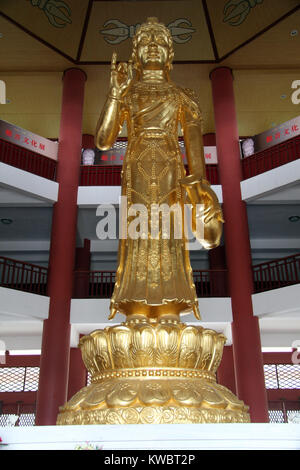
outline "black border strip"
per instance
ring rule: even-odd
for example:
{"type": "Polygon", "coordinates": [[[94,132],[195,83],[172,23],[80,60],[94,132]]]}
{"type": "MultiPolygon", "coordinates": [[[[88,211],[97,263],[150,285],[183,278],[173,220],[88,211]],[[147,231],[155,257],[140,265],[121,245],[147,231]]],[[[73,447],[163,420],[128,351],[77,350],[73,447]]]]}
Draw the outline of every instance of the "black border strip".
{"type": "Polygon", "coordinates": [[[213,50],[215,57],[215,62],[217,62],[220,60],[218,52],[214,34],[210,18],[209,13],[209,12],[206,0],[202,0],[202,4],[204,12],[207,25],[210,37],[213,50]]]}
{"type": "Polygon", "coordinates": [[[92,9],[93,5],[93,0],[89,0],[89,3],[87,8],[86,15],[80,40],[76,58],[76,62],[78,63],[82,63],[80,60],[81,55],[85,39],[88,27],[92,9]]]}

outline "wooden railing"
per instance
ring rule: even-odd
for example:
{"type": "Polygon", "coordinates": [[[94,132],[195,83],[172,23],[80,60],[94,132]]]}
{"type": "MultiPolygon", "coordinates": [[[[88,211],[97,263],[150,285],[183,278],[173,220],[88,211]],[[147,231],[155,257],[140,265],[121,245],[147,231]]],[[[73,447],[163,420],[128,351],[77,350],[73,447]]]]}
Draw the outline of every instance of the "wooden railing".
{"type": "Polygon", "coordinates": [[[48,270],[47,268],[1,256],[0,257],[0,287],[7,287],[42,295],[47,295],[47,286],[48,270]]]}
{"type": "Polygon", "coordinates": [[[214,269],[212,270],[193,270],[193,276],[197,294],[198,298],[205,297],[224,297],[228,296],[227,283],[227,269],[214,269]]]}
{"type": "Polygon", "coordinates": [[[300,282],[300,254],[295,254],[295,255],[274,260],[253,266],[253,273],[255,292],[260,292],[274,289],[296,284],[300,282]]]}
{"type": "Polygon", "coordinates": [[[32,173],[45,178],[55,181],[56,177],[56,170],[57,162],[54,160],[18,146],[0,139],[0,161],[7,164],[32,173]]]}
{"type": "MultiPolygon", "coordinates": [[[[110,298],[113,292],[115,281],[115,271],[75,271],[75,283],[74,296],[86,298],[90,297],[103,298],[110,298]]],[[[227,270],[194,270],[194,279],[197,295],[200,297],[219,297],[228,296],[226,284],[227,270]]]]}
{"type": "Polygon", "coordinates": [[[263,151],[257,153],[242,160],[243,178],[247,179],[270,170],[300,158],[300,136],[297,136],[263,151]]]}
{"type": "MultiPolygon", "coordinates": [[[[47,295],[47,287],[48,269],[40,266],[0,256],[0,286],[26,291],[42,295],[47,295]]],[[[300,283],[300,254],[296,254],[291,256],[279,259],[253,266],[254,292],[261,292],[300,283]]],[[[79,298],[110,298],[113,291],[115,280],[115,271],[75,271],[74,276],[74,291],[73,296],[79,298]]],[[[214,269],[212,270],[194,270],[193,275],[198,297],[224,297],[229,296],[227,285],[227,269],[214,269]]]]}

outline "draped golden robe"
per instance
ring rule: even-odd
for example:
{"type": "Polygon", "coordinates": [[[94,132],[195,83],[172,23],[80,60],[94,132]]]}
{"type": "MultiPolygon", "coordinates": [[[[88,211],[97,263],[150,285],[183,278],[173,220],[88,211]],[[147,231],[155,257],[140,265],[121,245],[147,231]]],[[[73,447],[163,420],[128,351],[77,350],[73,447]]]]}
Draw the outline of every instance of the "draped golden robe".
{"type": "MultiPolygon", "coordinates": [[[[128,237],[119,241],[119,265],[116,276],[116,281],[111,303],[111,316],[118,311],[125,314],[141,313],[153,318],[157,317],[160,311],[167,313],[180,313],[192,311],[199,317],[198,303],[188,251],[185,249],[186,240],[183,233],[182,238],[176,239],[172,229],[169,238],[165,238],[160,224],[158,237],[154,239],[150,232],[150,221],[151,205],[156,204],[179,205],[183,214],[183,206],[185,202],[185,191],[181,188],[180,181],[186,174],[178,141],[178,123],[182,121],[185,109],[192,110],[196,125],[201,126],[201,117],[199,108],[186,91],[167,81],[151,84],[136,80],[123,100],[119,118],[121,127],[127,120],[128,136],[128,146],[122,169],[122,195],[127,197],[127,210],[133,204],[142,204],[147,207],[149,218],[148,232],[144,238],[132,239],[128,237]]],[[[129,218],[127,224],[131,223],[129,218]]]]}

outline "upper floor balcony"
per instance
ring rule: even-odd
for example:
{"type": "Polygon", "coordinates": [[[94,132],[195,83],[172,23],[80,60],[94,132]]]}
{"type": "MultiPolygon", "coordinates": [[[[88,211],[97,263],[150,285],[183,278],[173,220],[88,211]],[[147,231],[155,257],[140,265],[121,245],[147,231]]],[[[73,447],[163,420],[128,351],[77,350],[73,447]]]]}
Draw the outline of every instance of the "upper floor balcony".
{"type": "MultiPolygon", "coordinates": [[[[241,160],[243,177],[244,180],[251,178],[296,160],[300,158],[300,135],[241,160]]],[[[56,182],[56,172],[58,163],[54,160],[36,153],[31,150],[20,147],[12,143],[0,139],[0,162],[13,166],[20,169],[56,182]]],[[[117,165],[98,164],[96,165],[82,165],[81,169],[79,186],[119,186],[121,182],[121,165],[117,165]]],[[[216,185],[220,184],[217,164],[206,165],[207,177],[212,184],[216,185]]]]}

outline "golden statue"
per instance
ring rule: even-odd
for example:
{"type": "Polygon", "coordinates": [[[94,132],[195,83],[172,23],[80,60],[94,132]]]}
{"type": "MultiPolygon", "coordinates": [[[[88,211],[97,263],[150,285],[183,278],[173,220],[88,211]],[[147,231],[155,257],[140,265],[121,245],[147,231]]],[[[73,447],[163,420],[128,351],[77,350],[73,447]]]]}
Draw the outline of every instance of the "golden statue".
{"type": "MultiPolygon", "coordinates": [[[[122,169],[122,196],[126,197],[126,210],[129,215],[132,208],[144,208],[147,217],[137,236],[121,238],[119,246],[119,263],[111,305],[110,319],[118,312],[126,316],[125,323],[93,332],[80,340],[83,359],[92,377],[92,384],[79,391],[60,411],[57,424],[183,423],[218,422],[249,422],[248,408],[227,389],[216,383],[216,371],[221,360],[225,337],[213,331],[181,323],[179,315],[193,311],[197,319],[201,319],[189,256],[186,246],[184,205],[188,203],[192,205],[192,231],[205,249],[210,249],[219,245],[222,233],[222,212],[217,198],[206,178],[202,134],[202,118],[197,97],[191,90],[182,88],[172,82],[169,76],[174,55],[171,35],[168,29],[155,18],[148,18],[147,22],[141,25],[133,40],[132,59],[127,63],[116,64],[116,53],[112,56],[109,93],[98,122],[95,141],[98,148],[106,150],[112,147],[126,120],[128,133],[128,146],[122,169]],[[165,207],[180,210],[181,236],[176,236],[178,221],[175,211],[169,211],[171,230],[166,232],[162,213],[165,207]],[[178,141],[178,124],[183,129],[189,172],[186,176],[178,141]]],[[[132,218],[128,217],[125,223],[128,231],[132,218]]]]}
{"type": "MultiPolygon", "coordinates": [[[[98,123],[96,133],[96,145],[99,149],[106,150],[112,147],[125,120],[127,122],[128,136],[128,148],[123,165],[122,195],[127,197],[128,208],[133,204],[143,204],[151,216],[151,208],[165,204],[169,207],[179,204],[183,212],[187,189],[193,205],[203,204],[203,211],[200,215],[206,228],[199,231],[205,235],[200,241],[208,249],[218,246],[222,232],[222,217],[219,203],[206,178],[201,125],[202,119],[196,96],[189,90],[183,89],[171,82],[169,76],[174,54],[171,35],[168,29],[154,18],[150,18],[139,30],[133,40],[132,62],[116,64],[116,54],[112,54],[111,79],[109,94],[98,123]],[[185,171],[178,142],[178,126],[179,122],[183,130],[190,176],[185,177],[185,171]],[[133,78],[133,66],[137,77],[133,78]]],[[[150,233],[150,229],[144,238],[122,240],[119,249],[119,262],[114,293],[111,302],[111,319],[117,311],[129,316],[137,314],[156,319],[163,315],[174,315],[193,310],[199,320],[198,303],[189,258],[185,248],[185,238],[174,239],[174,232],[168,239],[163,237],[163,229],[159,226],[159,236],[154,240],[150,233]]]]}

